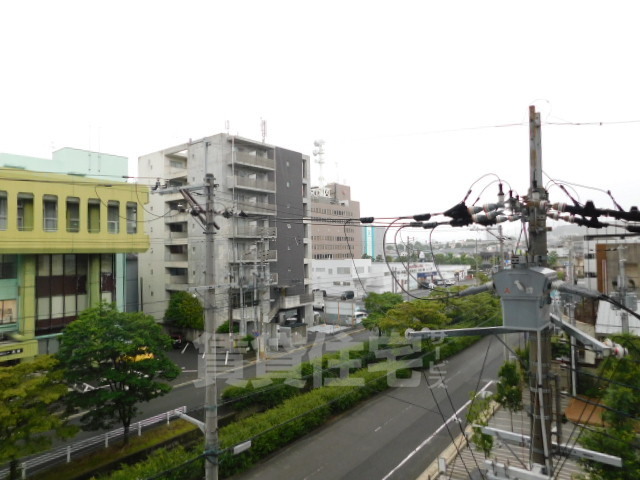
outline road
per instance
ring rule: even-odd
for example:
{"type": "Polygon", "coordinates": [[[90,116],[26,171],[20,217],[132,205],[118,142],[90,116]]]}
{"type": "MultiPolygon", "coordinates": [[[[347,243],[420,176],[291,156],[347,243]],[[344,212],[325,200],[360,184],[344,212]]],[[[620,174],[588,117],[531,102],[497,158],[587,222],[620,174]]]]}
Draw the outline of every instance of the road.
{"type": "MultiPolygon", "coordinates": [[[[453,421],[436,433],[445,421],[469,400],[470,392],[479,389],[491,380],[495,380],[497,372],[504,360],[503,346],[494,338],[488,337],[448,361],[440,370],[440,374],[434,370],[418,378],[419,384],[413,386],[397,387],[375,397],[315,432],[292,444],[244,474],[231,477],[235,480],[272,480],[288,479],[323,480],[348,479],[352,480],[393,479],[416,479],[462,429],[463,425],[453,421]]],[[[458,415],[464,420],[464,410],[458,415]]]]}

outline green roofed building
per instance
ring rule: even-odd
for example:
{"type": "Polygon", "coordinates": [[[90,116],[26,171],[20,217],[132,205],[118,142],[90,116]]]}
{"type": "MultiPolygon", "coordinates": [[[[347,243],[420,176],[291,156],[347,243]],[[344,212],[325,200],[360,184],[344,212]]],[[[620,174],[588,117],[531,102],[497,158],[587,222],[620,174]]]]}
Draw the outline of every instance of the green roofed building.
{"type": "Polygon", "coordinates": [[[19,360],[57,351],[57,338],[64,327],[71,322],[85,309],[102,301],[113,302],[123,310],[126,300],[125,275],[126,254],[146,251],[149,247],[149,239],[142,228],[144,205],[148,203],[149,191],[147,187],[125,182],[127,163],[126,158],[73,149],[64,149],[54,153],[52,160],[5,154],[0,154],[0,365],[6,365],[19,360]]]}

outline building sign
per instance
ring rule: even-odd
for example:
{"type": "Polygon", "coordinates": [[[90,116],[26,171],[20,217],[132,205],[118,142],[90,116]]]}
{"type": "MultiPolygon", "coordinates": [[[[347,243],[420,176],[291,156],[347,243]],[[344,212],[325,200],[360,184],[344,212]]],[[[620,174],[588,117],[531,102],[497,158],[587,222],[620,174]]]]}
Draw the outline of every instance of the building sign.
{"type": "Polygon", "coordinates": [[[365,253],[371,257],[375,259],[375,243],[374,226],[364,226],[364,245],[365,253]]]}
{"type": "Polygon", "coordinates": [[[23,353],[23,348],[16,348],[16,349],[4,351],[0,351],[0,357],[6,356],[23,353]]]}

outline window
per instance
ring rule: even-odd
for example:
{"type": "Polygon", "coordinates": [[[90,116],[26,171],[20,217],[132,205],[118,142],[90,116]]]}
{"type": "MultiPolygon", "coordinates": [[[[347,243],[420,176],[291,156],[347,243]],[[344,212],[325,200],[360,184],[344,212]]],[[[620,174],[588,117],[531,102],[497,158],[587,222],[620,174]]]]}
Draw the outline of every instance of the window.
{"type": "Polygon", "coordinates": [[[128,202],[126,206],[126,210],[127,232],[129,234],[133,234],[137,233],[137,207],[136,203],[128,202]]]}
{"type": "Polygon", "coordinates": [[[67,232],[73,232],[77,233],[80,229],[80,199],[76,197],[67,197],[66,202],[66,226],[67,232]]]}
{"type": "Polygon", "coordinates": [[[52,232],[57,231],[58,227],[58,206],[57,196],[49,195],[43,195],[43,227],[44,231],[52,232]]]}
{"type": "Polygon", "coordinates": [[[34,223],[33,194],[27,193],[18,193],[17,216],[17,228],[21,231],[32,231],[34,223]]]}
{"type": "Polygon", "coordinates": [[[7,191],[0,191],[0,230],[7,230],[7,191]]]}
{"type": "Polygon", "coordinates": [[[13,279],[17,278],[17,255],[0,255],[0,279],[13,279]]]}
{"type": "Polygon", "coordinates": [[[337,267],[337,274],[350,274],[351,272],[351,271],[350,267],[337,267]]]}
{"type": "Polygon", "coordinates": [[[109,201],[108,205],[107,218],[108,233],[119,234],[119,225],[120,221],[119,210],[119,202],[115,201],[109,201]]]}
{"type": "Polygon", "coordinates": [[[88,204],[88,213],[87,217],[88,225],[88,229],[89,233],[100,233],[100,199],[89,199],[88,204]]]}
{"type": "Polygon", "coordinates": [[[10,300],[0,300],[0,325],[10,324],[17,323],[16,306],[16,299],[10,300]]]}

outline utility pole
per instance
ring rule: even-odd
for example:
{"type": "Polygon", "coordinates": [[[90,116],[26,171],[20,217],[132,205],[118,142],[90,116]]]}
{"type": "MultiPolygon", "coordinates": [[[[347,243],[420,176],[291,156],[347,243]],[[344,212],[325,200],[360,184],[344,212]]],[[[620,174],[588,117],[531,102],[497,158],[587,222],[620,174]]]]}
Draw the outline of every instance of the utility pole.
{"type": "MultiPolygon", "coordinates": [[[[626,246],[622,245],[617,246],[619,262],[619,285],[620,303],[625,306],[627,306],[626,295],[627,297],[627,290],[626,285],[627,281],[625,269],[625,264],[626,260],[625,255],[626,246]]],[[[623,334],[629,334],[629,322],[628,313],[624,310],[620,309],[621,319],[621,330],[623,334]]]]}
{"type": "Polygon", "coordinates": [[[215,287],[216,283],[214,258],[215,252],[214,245],[214,198],[215,180],[212,174],[207,174],[205,178],[206,200],[206,206],[205,255],[206,283],[208,287],[206,291],[205,318],[205,408],[205,480],[218,480],[218,428],[216,370],[216,362],[215,319],[216,314],[215,305],[215,287]]]}
{"type": "MultiPolygon", "coordinates": [[[[553,470],[551,450],[551,401],[549,375],[551,354],[550,331],[548,323],[536,332],[531,332],[529,343],[530,355],[529,388],[530,387],[532,415],[532,462],[545,466],[547,475],[553,475],[553,470]]],[[[547,267],[547,239],[546,212],[541,203],[548,201],[548,196],[543,186],[542,173],[541,128],[540,114],[536,112],[534,106],[529,106],[530,163],[530,186],[528,194],[529,248],[527,258],[528,267],[547,267]]]]}

